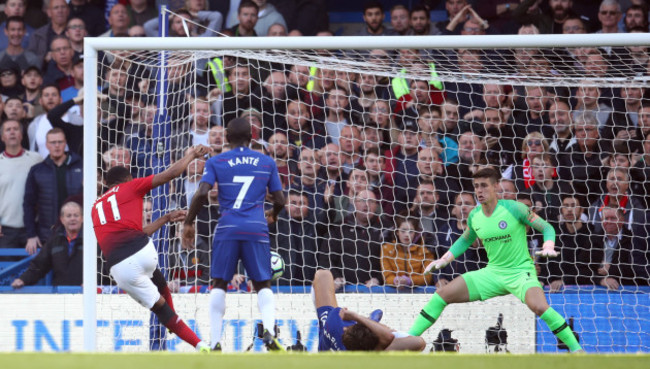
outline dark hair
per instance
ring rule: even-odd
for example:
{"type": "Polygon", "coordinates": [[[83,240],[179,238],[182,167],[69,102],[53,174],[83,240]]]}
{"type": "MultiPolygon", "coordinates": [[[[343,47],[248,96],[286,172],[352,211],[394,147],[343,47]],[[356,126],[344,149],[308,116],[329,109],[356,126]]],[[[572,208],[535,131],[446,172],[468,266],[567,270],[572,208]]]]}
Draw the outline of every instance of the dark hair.
{"type": "Polygon", "coordinates": [[[5,28],[6,29],[8,30],[9,28],[9,24],[12,22],[18,22],[22,24],[24,29],[25,27],[26,29],[24,18],[20,16],[11,16],[6,19],[5,28]]]}
{"type": "Polygon", "coordinates": [[[248,119],[244,118],[235,118],[228,122],[226,126],[226,137],[228,142],[235,146],[239,144],[244,144],[250,142],[252,138],[251,128],[248,119]]]}
{"type": "Polygon", "coordinates": [[[60,87],[58,85],[54,84],[46,84],[42,86],[41,87],[41,92],[45,90],[47,88],[55,88],[59,94],[60,96],[61,92],[60,87]]]}
{"type": "Polygon", "coordinates": [[[583,19],[579,16],[575,14],[569,14],[569,15],[565,20],[565,22],[569,20],[575,21],[579,21],[585,30],[586,30],[585,23],[583,19]]]}
{"type": "Polygon", "coordinates": [[[247,64],[242,63],[238,63],[228,68],[226,72],[229,78],[233,78],[232,75],[238,67],[239,68],[246,68],[249,72],[250,74],[250,66],[247,64]]]}
{"type": "Polygon", "coordinates": [[[647,24],[648,9],[646,5],[645,4],[643,5],[632,5],[627,8],[629,9],[626,9],[625,14],[627,15],[628,12],[632,10],[637,10],[642,12],[645,16],[643,19],[644,19],[646,24],[647,24]]]}
{"type": "Polygon", "coordinates": [[[492,183],[494,183],[498,182],[501,176],[495,169],[489,168],[479,169],[476,173],[474,173],[472,177],[473,179],[484,178],[491,179],[492,183]]]}
{"type": "MultiPolygon", "coordinates": [[[[434,111],[433,106],[424,105],[417,108],[418,118],[418,119],[423,115],[427,113],[432,113],[433,109],[434,111]]],[[[437,110],[438,113],[440,113],[439,107],[437,110]]]]}
{"type": "Polygon", "coordinates": [[[105,176],[105,181],[108,188],[114,187],[116,185],[126,182],[131,174],[127,168],[123,166],[115,166],[109,170],[105,176]]]}
{"type": "Polygon", "coordinates": [[[22,106],[22,104],[23,102],[20,97],[19,97],[15,95],[11,96],[9,96],[4,102],[5,104],[11,100],[16,100],[20,102],[22,106]]]}
{"type": "Polygon", "coordinates": [[[443,104],[445,103],[449,103],[455,105],[459,105],[459,104],[458,100],[453,97],[449,96],[448,96],[444,98],[443,104]]]}
{"type": "Polygon", "coordinates": [[[342,342],[348,351],[374,351],[379,342],[379,337],[367,327],[359,323],[348,327],[344,332],[342,336],[342,342]]]}
{"type": "Polygon", "coordinates": [[[454,200],[452,206],[456,206],[455,204],[459,197],[463,196],[468,195],[472,197],[472,199],[474,199],[474,195],[472,192],[466,191],[460,191],[462,192],[458,192],[454,198],[454,200]]]}
{"type": "Polygon", "coordinates": [[[569,107],[569,110],[571,110],[571,105],[569,99],[568,99],[564,97],[556,97],[554,98],[553,98],[549,106],[549,107],[555,104],[562,103],[569,107]]]}
{"type": "Polygon", "coordinates": [[[579,206],[583,208],[585,207],[583,203],[583,199],[579,196],[576,194],[568,193],[570,194],[564,194],[559,197],[561,197],[561,201],[564,202],[565,199],[571,198],[575,199],[579,206]]]}
{"type": "Polygon", "coordinates": [[[364,157],[369,155],[373,154],[379,157],[381,156],[378,148],[374,147],[371,147],[366,150],[365,149],[364,157]]]}
{"type": "Polygon", "coordinates": [[[242,0],[238,8],[238,15],[241,11],[241,9],[246,8],[255,8],[257,13],[259,12],[259,7],[255,2],[248,0],[242,0]]]}
{"type": "MultiPolygon", "coordinates": [[[[417,218],[410,215],[410,210],[406,209],[393,217],[393,221],[395,224],[395,228],[392,233],[393,233],[393,238],[395,241],[395,245],[400,243],[397,233],[402,223],[406,222],[410,223],[413,228],[413,231],[418,232],[422,232],[422,228],[419,217],[417,218]]],[[[422,240],[419,235],[410,240],[413,244],[422,243],[422,240]]]]}
{"type": "Polygon", "coordinates": [[[426,13],[428,17],[426,18],[430,19],[429,9],[424,5],[423,4],[419,4],[414,6],[413,7],[410,11],[409,15],[411,16],[416,12],[424,12],[426,13]]]}
{"type": "Polygon", "coordinates": [[[398,228],[405,222],[406,222],[410,223],[413,228],[414,231],[419,232],[421,231],[421,226],[420,222],[417,217],[416,219],[415,217],[400,213],[394,217],[395,227],[395,242],[399,242],[397,235],[398,228]]]}
{"type": "Polygon", "coordinates": [[[364,4],[363,11],[364,15],[367,10],[372,9],[379,8],[382,13],[384,12],[384,9],[382,4],[378,1],[374,0],[369,0],[371,1],[366,1],[364,4]]]}

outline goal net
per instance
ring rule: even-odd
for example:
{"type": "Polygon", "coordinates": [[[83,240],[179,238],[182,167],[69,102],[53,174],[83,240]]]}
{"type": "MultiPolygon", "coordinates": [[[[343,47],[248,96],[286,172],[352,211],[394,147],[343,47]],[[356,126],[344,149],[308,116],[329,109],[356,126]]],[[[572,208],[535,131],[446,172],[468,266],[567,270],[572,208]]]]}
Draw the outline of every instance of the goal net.
{"type": "MultiPolygon", "coordinates": [[[[190,145],[210,145],[214,156],[229,150],[223,127],[233,118],[246,117],[252,123],[252,148],[269,154],[278,165],[288,204],[271,230],[271,249],[281,255],[285,264],[284,275],[274,283],[279,337],[284,345],[295,345],[299,331],[308,351],[318,349],[318,324],[309,293],[311,281],[317,268],[330,268],[337,281],[339,305],[366,314],[376,308],[384,309],[384,323],[405,332],[435,290],[463,273],[487,266],[487,253],[478,240],[460,259],[431,277],[422,273],[428,262],[444,254],[467,226],[468,213],[477,203],[471,177],[476,171],[490,166],[500,172],[499,198],[521,201],[555,227],[558,257],[547,260],[534,256],[544,242],[540,232],[528,231],[529,250],[550,305],[571,322],[587,352],[650,352],[648,210],[650,202],[650,120],[648,40],[640,34],[610,35],[473,37],[201,39],[88,39],[86,46],[86,204],[90,204],[104,190],[102,181],[108,169],[116,165],[127,166],[135,178],[158,173],[182,156],[190,145]]],[[[116,287],[103,263],[99,263],[95,281],[92,226],[86,221],[85,317],[86,349],[105,351],[192,350],[190,346],[171,336],[145,310],[116,287]]],[[[424,336],[429,349],[443,328],[451,329],[463,352],[507,351],[520,353],[560,351],[555,335],[514,296],[506,296],[485,301],[450,306],[424,336]]],[[[172,288],[176,310],[202,338],[209,341],[209,277],[213,231],[220,215],[216,188],[197,218],[197,239],[191,249],[181,244],[179,223],[169,223],[151,236],[160,254],[159,264],[172,288]]],[[[222,345],[225,351],[262,350],[261,340],[254,340],[259,314],[245,271],[241,267],[227,294],[222,345]]],[[[145,200],[143,218],[145,224],[178,209],[187,209],[203,173],[204,162],[196,159],[181,178],[154,190],[145,200]]]]}

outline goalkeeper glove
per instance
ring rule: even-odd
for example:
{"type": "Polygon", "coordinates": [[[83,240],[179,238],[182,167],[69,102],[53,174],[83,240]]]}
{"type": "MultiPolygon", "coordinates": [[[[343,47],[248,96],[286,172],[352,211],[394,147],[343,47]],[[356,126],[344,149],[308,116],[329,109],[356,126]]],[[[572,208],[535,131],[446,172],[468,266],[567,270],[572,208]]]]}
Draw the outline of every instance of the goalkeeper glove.
{"type": "Polygon", "coordinates": [[[450,252],[446,252],[442,257],[438,259],[433,261],[425,268],[424,273],[427,274],[433,273],[433,272],[441,269],[448,265],[450,262],[454,260],[454,255],[450,252]]]}
{"type": "Polygon", "coordinates": [[[558,255],[554,248],[556,246],[555,245],[554,241],[548,240],[550,241],[545,241],[542,247],[542,250],[535,253],[535,255],[543,257],[557,257],[558,255]]]}

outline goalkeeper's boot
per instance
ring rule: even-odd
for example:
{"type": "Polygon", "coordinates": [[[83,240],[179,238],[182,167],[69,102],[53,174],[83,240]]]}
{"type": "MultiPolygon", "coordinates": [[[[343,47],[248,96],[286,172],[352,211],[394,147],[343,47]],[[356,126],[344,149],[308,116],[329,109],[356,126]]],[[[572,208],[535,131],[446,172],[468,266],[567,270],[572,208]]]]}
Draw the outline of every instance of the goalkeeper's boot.
{"type": "Polygon", "coordinates": [[[278,339],[271,334],[267,329],[265,329],[263,335],[263,341],[268,351],[286,351],[286,349],[279,343],[278,339]]]}
{"type": "Polygon", "coordinates": [[[370,319],[376,322],[380,322],[383,316],[383,311],[380,309],[376,309],[370,313],[369,318],[370,319]]]}
{"type": "Polygon", "coordinates": [[[217,343],[214,347],[212,347],[211,351],[217,352],[221,352],[222,350],[222,348],[221,343],[217,343]]]}
{"type": "Polygon", "coordinates": [[[210,352],[210,348],[208,344],[206,342],[202,341],[197,344],[196,349],[201,353],[208,353],[210,352]]]}

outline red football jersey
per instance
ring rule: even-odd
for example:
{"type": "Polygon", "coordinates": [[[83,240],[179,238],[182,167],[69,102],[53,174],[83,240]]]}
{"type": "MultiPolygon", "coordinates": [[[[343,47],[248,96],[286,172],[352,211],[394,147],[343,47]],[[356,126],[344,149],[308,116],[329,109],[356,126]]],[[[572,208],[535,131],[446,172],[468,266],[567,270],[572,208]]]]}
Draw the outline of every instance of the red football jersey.
{"type": "Polygon", "coordinates": [[[142,228],[143,198],[152,188],[153,175],[143,178],[136,178],[131,181],[114,186],[96,200],[91,211],[94,230],[98,243],[110,266],[115,264],[138,251],[148,243],[148,236],[144,233],[142,228]]]}

